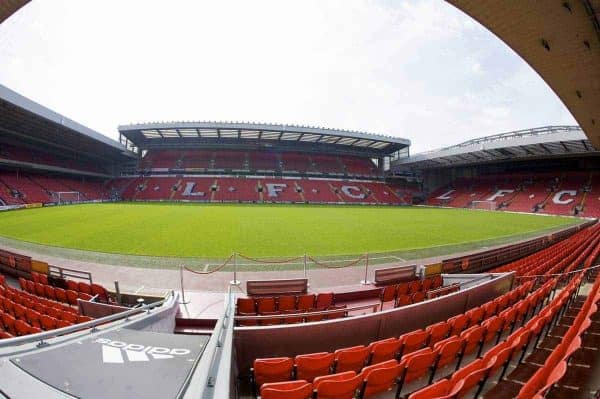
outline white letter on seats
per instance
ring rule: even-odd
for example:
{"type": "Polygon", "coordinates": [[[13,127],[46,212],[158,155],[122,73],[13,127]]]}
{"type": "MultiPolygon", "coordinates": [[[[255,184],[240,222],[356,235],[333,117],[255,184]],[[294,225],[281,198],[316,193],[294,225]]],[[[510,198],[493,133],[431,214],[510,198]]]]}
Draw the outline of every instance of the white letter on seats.
{"type": "Polygon", "coordinates": [[[449,190],[449,191],[435,198],[438,199],[443,200],[447,200],[451,199],[450,194],[451,194],[457,190],[452,189],[454,190],[449,190]]]}
{"type": "Polygon", "coordinates": [[[267,183],[266,185],[268,196],[269,197],[277,197],[279,196],[278,192],[279,193],[283,191],[283,189],[287,188],[287,184],[277,183],[267,183]]]}
{"type": "Polygon", "coordinates": [[[553,196],[553,202],[556,204],[563,205],[568,204],[574,201],[574,199],[573,198],[565,199],[566,200],[561,199],[564,195],[568,195],[574,197],[578,194],[575,190],[562,190],[558,192],[553,196]]]}
{"type": "Polygon", "coordinates": [[[341,186],[341,191],[346,195],[351,198],[358,199],[364,199],[365,195],[358,187],[354,186],[341,186]],[[357,192],[359,193],[352,193],[351,190],[357,192]]]}
{"type": "Polygon", "coordinates": [[[506,193],[507,194],[512,193],[515,191],[511,189],[507,189],[509,190],[499,190],[493,195],[486,200],[489,201],[493,201],[500,197],[504,197],[506,193]]]}
{"type": "Polygon", "coordinates": [[[203,196],[206,194],[203,192],[193,192],[194,188],[195,188],[196,184],[195,182],[187,182],[183,194],[182,192],[182,196],[203,196]]]}

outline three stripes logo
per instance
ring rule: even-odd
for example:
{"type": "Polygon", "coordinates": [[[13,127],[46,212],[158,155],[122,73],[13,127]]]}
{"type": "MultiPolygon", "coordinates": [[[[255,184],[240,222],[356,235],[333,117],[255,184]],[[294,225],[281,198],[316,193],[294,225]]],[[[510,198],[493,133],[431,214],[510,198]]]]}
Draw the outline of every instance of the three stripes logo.
{"type": "Polygon", "coordinates": [[[172,348],[148,346],[137,344],[131,344],[121,341],[116,341],[104,338],[99,338],[93,341],[102,345],[102,353],[103,363],[116,364],[130,362],[148,362],[152,360],[158,360],[171,359],[177,356],[184,356],[190,354],[191,350],[180,348],[172,348]]]}

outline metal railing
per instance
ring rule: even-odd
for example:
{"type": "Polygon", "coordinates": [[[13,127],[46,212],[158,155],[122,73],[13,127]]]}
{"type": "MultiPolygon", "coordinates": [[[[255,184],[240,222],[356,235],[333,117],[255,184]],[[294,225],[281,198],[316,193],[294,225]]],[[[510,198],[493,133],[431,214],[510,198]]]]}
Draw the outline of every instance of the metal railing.
{"type": "Polygon", "coordinates": [[[48,265],[48,270],[49,276],[56,277],[63,279],[68,277],[81,279],[84,280],[88,280],[91,285],[93,283],[92,276],[90,272],[66,268],[52,265],[48,265]]]}
{"type": "Polygon", "coordinates": [[[31,343],[38,342],[38,346],[47,345],[45,340],[88,329],[92,332],[96,332],[97,326],[121,319],[127,319],[131,316],[141,313],[145,311],[147,312],[154,308],[165,304],[169,299],[174,297],[174,292],[172,290],[166,297],[156,302],[139,306],[123,312],[110,315],[86,322],[44,332],[7,339],[0,340],[0,348],[12,347],[31,343]]]}

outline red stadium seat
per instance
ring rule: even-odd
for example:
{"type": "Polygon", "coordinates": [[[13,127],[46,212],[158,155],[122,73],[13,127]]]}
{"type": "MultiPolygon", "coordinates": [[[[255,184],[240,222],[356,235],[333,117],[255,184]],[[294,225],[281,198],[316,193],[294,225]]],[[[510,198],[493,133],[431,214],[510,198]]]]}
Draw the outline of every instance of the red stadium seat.
{"type": "Polygon", "coordinates": [[[497,316],[492,316],[492,317],[484,321],[481,325],[486,328],[486,332],[484,338],[484,342],[492,342],[497,343],[500,339],[500,334],[502,333],[504,325],[504,318],[497,316]]]}
{"type": "Polygon", "coordinates": [[[31,280],[27,280],[26,283],[26,291],[31,294],[35,294],[36,292],[35,287],[35,283],[32,281],[31,280]]]}
{"type": "Polygon", "coordinates": [[[255,300],[252,298],[244,298],[240,297],[238,298],[237,299],[237,304],[236,308],[237,314],[245,313],[246,314],[257,313],[255,300]]]}
{"type": "Polygon", "coordinates": [[[35,292],[37,296],[44,297],[45,295],[45,287],[43,284],[39,283],[35,283],[35,292]]]}
{"type": "Polygon", "coordinates": [[[397,286],[393,285],[389,285],[391,286],[387,286],[382,289],[380,294],[381,310],[383,310],[384,303],[389,302],[397,300],[396,299],[397,286]]]}
{"type": "Polygon", "coordinates": [[[401,393],[404,384],[408,383],[425,376],[429,373],[428,380],[430,384],[435,373],[436,361],[437,361],[438,353],[430,348],[425,348],[409,354],[402,357],[400,364],[402,370],[398,384],[397,395],[401,393]]]}
{"type": "Polygon", "coordinates": [[[413,303],[417,303],[421,302],[425,300],[425,294],[423,291],[419,291],[414,293],[411,295],[411,302],[413,303]]]}
{"type": "Polygon", "coordinates": [[[108,293],[104,287],[98,284],[93,283],[90,285],[91,291],[91,295],[97,297],[99,301],[104,302],[108,302],[108,293]]]}
{"type": "Polygon", "coordinates": [[[469,322],[469,316],[465,314],[460,314],[451,318],[447,320],[452,326],[452,331],[451,329],[450,335],[458,335],[465,329],[469,322]]]}
{"type": "Polygon", "coordinates": [[[396,307],[400,307],[409,305],[412,303],[411,298],[409,295],[403,294],[399,294],[396,301],[396,307]]]}
{"type": "Polygon", "coordinates": [[[280,296],[278,299],[278,310],[280,311],[284,311],[295,310],[296,308],[296,297],[292,295],[288,295],[284,296],[280,296]]]}
{"type": "Polygon", "coordinates": [[[16,334],[15,324],[16,320],[11,314],[7,313],[2,313],[1,315],[3,326],[4,324],[4,329],[14,336],[18,335],[16,334]]]}
{"type": "Polygon", "coordinates": [[[439,368],[447,365],[456,362],[456,366],[455,369],[459,369],[462,358],[463,350],[465,344],[465,340],[456,336],[452,336],[442,341],[440,341],[434,345],[434,349],[438,352],[437,368],[439,368]]]}
{"type": "Polygon", "coordinates": [[[291,358],[287,357],[278,358],[256,359],[253,364],[253,368],[251,370],[253,381],[256,388],[260,388],[265,383],[282,382],[287,381],[292,379],[293,361],[291,358]]]}
{"type": "Polygon", "coordinates": [[[60,314],[60,319],[71,323],[77,323],[78,321],[78,315],[71,312],[63,311],[60,314]]]}
{"type": "Polygon", "coordinates": [[[413,294],[422,290],[422,284],[421,280],[413,280],[415,281],[411,281],[408,285],[408,295],[413,294]]]}
{"type": "Polygon", "coordinates": [[[299,310],[308,311],[314,308],[315,306],[315,295],[311,294],[307,294],[305,295],[301,295],[297,297],[297,309],[299,310]]]}
{"type": "Polygon", "coordinates": [[[55,292],[53,287],[49,285],[45,285],[44,288],[46,298],[53,300],[56,300],[56,297],[55,292]]]}
{"type": "Polygon", "coordinates": [[[83,315],[79,315],[77,318],[77,322],[78,324],[88,322],[92,320],[93,320],[93,318],[88,316],[83,315]]]}
{"type": "Polygon", "coordinates": [[[425,347],[429,336],[429,333],[423,330],[417,330],[404,334],[399,337],[401,343],[400,358],[407,354],[421,349],[421,348],[425,347]]]}
{"type": "Polygon", "coordinates": [[[297,379],[304,380],[311,382],[317,377],[320,376],[330,374],[334,364],[334,354],[327,352],[316,353],[296,356],[295,360],[294,360],[297,379]]]}
{"type": "Polygon", "coordinates": [[[465,313],[469,318],[469,322],[467,326],[467,328],[477,325],[481,322],[484,316],[485,312],[485,310],[481,307],[477,307],[471,309],[465,313]]]}
{"type": "Polygon", "coordinates": [[[42,273],[38,273],[38,281],[43,285],[48,285],[49,283],[47,277],[47,275],[42,273]]]}
{"type": "Polygon", "coordinates": [[[312,384],[304,380],[299,380],[295,381],[290,381],[274,383],[267,383],[263,384],[260,390],[261,399],[307,399],[311,398],[313,393],[312,384]]]}
{"type": "Polygon", "coordinates": [[[84,301],[89,301],[93,298],[92,295],[82,292],[78,292],[78,298],[84,301]]]}
{"type": "Polygon", "coordinates": [[[316,378],[313,383],[313,387],[316,394],[316,398],[321,399],[353,399],[362,381],[361,376],[352,371],[335,374],[316,378]]]}
{"type": "Polygon", "coordinates": [[[462,380],[459,384],[455,384],[447,379],[443,379],[435,383],[419,390],[411,394],[407,399],[453,399],[457,398],[458,394],[462,388],[463,384],[462,380]]]}
{"type": "Polygon", "coordinates": [[[334,301],[334,294],[332,293],[319,293],[316,297],[315,308],[318,309],[327,309],[333,305],[334,301]]]}
{"type": "Polygon", "coordinates": [[[72,324],[74,323],[64,320],[57,320],[56,323],[56,327],[58,328],[62,328],[66,327],[74,325],[72,324]]]}
{"type": "Polygon", "coordinates": [[[58,301],[64,303],[68,303],[66,292],[64,289],[57,287],[54,288],[56,299],[58,301]]]}
{"type": "Polygon", "coordinates": [[[396,360],[391,360],[380,363],[370,366],[364,368],[360,374],[363,382],[361,390],[361,398],[368,398],[374,395],[390,390],[391,388],[396,382],[403,368],[396,360]]]}
{"type": "Polygon", "coordinates": [[[44,314],[40,316],[41,327],[46,331],[55,329],[57,320],[54,318],[45,314],[44,314]]]}
{"type": "Polygon", "coordinates": [[[429,334],[429,338],[428,345],[433,348],[436,343],[445,339],[448,337],[452,328],[451,324],[445,321],[443,321],[427,326],[426,330],[429,334]]]}
{"type": "Polygon", "coordinates": [[[61,317],[62,311],[62,310],[57,309],[54,307],[47,307],[46,310],[46,315],[47,315],[56,319],[58,319],[61,317]]]}
{"type": "Polygon", "coordinates": [[[40,320],[41,314],[38,312],[32,309],[27,309],[26,312],[26,318],[29,324],[32,326],[40,328],[41,327],[40,320]]]}
{"type": "Polygon", "coordinates": [[[486,332],[486,328],[482,326],[472,326],[460,334],[460,337],[465,339],[464,354],[469,354],[476,350],[478,357],[483,344],[484,337],[486,332]]]}
{"type": "Polygon", "coordinates": [[[409,283],[405,282],[397,285],[397,287],[396,291],[398,296],[403,295],[408,295],[409,293],[409,283]]]}
{"type": "Polygon", "coordinates": [[[402,343],[399,339],[395,338],[390,338],[371,343],[369,346],[370,354],[370,358],[369,363],[374,364],[398,358],[401,349],[402,343]]]}
{"type": "Polygon", "coordinates": [[[273,312],[277,311],[276,310],[276,304],[275,297],[261,297],[257,299],[257,309],[259,314],[263,314],[273,312]]]}
{"type": "Polygon", "coordinates": [[[29,333],[30,327],[27,322],[26,322],[22,320],[16,320],[14,324],[16,335],[19,336],[28,335],[29,333]]]}
{"type": "Polygon", "coordinates": [[[26,308],[22,305],[15,303],[13,307],[14,311],[14,316],[16,319],[25,320],[26,320],[26,314],[27,308],[26,308]]]}
{"type": "Polygon", "coordinates": [[[364,366],[369,358],[370,352],[369,348],[362,346],[356,346],[347,348],[339,349],[334,352],[335,358],[335,364],[334,368],[336,373],[339,373],[349,371],[359,372],[364,366]]]}
{"type": "Polygon", "coordinates": [[[90,284],[83,282],[79,282],[78,285],[78,292],[87,294],[91,296],[93,295],[92,293],[92,289],[90,285],[90,284]]]}
{"type": "Polygon", "coordinates": [[[69,290],[71,290],[77,292],[79,291],[79,287],[78,283],[72,280],[66,280],[67,288],[69,290]]]}
{"type": "Polygon", "coordinates": [[[18,279],[21,290],[26,291],[27,289],[27,280],[21,277],[18,278],[18,279]]]}

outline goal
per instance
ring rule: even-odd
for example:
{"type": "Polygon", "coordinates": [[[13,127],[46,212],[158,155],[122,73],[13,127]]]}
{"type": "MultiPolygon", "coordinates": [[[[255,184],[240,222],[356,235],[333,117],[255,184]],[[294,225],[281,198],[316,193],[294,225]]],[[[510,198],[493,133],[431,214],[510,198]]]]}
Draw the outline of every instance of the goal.
{"type": "Polygon", "coordinates": [[[471,204],[471,208],[474,209],[492,210],[496,210],[497,208],[497,203],[494,201],[472,201],[471,204]]]}
{"type": "Polygon", "coordinates": [[[69,191],[67,192],[53,192],[52,195],[54,202],[58,204],[67,204],[78,203],[81,201],[81,197],[80,192],[74,191],[69,191]]]}

